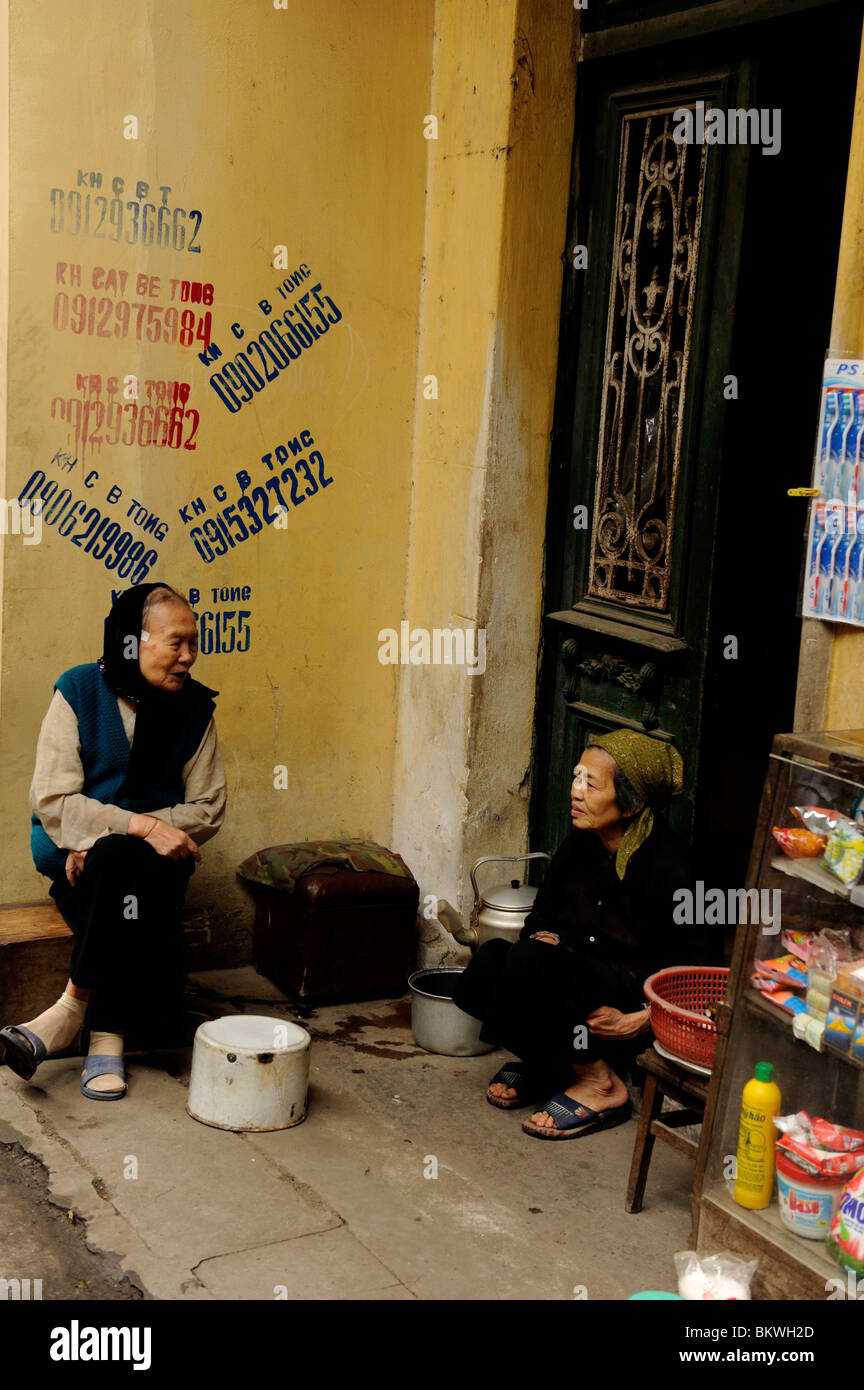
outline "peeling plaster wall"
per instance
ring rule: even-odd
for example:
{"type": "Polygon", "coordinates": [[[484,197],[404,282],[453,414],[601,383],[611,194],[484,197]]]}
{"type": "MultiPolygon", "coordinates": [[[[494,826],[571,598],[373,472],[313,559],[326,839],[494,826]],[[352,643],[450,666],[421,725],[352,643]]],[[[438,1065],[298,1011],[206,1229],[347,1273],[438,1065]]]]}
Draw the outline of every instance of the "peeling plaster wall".
{"type": "MultiPolygon", "coordinates": [[[[428,201],[418,380],[430,372],[439,376],[439,400],[418,402],[406,614],[413,625],[431,628],[475,623],[487,631],[486,674],[478,677],[447,667],[406,666],[402,675],[393,834],[421,878],[421,894],[446,899],[467,919],[472,899],[468,871],[482,853],[519,854],[525,847],[541,594],[548,452],[552,418],[574,98],[573,16],[569,8],[513,1],[512,5],[437,5],[431,110],[438,114],[440,139],[429,148],[428,201]],[[461,80],[463,55],[472,54],[470,85],[461,80]]],[[[455,958],[452,940],[424,927],[428,957],[455,958]]]]}

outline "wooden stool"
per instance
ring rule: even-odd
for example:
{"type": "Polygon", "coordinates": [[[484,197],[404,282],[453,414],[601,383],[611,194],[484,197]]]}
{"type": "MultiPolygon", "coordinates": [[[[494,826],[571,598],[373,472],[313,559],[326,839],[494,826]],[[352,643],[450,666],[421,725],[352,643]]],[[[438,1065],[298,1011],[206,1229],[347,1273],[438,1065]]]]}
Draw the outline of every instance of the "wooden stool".
{"type": "Polygon", "coordinates": [[[661,1056],[652,1047],[638,1057],[637,1063],[647,1074],[642,1100],[626,1197],[625,1208],[628,1213],[637,1213],[642,1210],[644,1194],[655,1138],[661,1138],[699,1163],[702,1140],[698,1143],[676,1132],[683,1126],[702,1123],[710,1081],[661,1056]],[[683,1110],[670,1112],[660,1118],[664,1096],[686,1106],[683,1110]]]}
{"type": "MultiPolygon", "coordinates": [[[[36,1016],[53,1003],[64,990],[68,978],[74,935],[51,899],[0,905],[0,1026],[13,1025],[36,1016]]],[[[186,946],[209,942],[209,921],[206,911],[184,907],[180,912],[186,946]]],[[[85,1026],[83,1041],[53,1055],[66,1057],[80,1054],[89,1041],[89,1029],[85,1026]]],[[[167,1045],[188,1045],[193,1040],[187,1022],[183,1022],[181,1039],[167,1045]]],[[[193,1030],[200,1020],[200,1012],[195,1015],[193,1030]]]]}

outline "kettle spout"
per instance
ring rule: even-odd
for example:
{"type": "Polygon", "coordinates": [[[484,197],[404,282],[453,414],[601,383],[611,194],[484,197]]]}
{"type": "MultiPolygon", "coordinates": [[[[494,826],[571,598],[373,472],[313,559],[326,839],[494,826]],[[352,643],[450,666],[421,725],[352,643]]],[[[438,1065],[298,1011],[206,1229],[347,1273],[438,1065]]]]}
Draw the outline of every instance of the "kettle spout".
{"type": "Polygon", "coordinates": [[[478,944],[478,932],[474,925],[465,926],[458,912],[446,900],[440,899],[437,902],[436,917],[442,927],[460,944],[475,949],[478,944]]]}

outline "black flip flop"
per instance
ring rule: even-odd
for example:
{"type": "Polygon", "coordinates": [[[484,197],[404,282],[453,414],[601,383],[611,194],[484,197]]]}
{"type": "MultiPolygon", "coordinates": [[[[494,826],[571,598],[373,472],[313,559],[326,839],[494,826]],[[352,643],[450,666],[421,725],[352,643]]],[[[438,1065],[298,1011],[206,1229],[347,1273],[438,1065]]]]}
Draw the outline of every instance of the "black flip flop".
{"type": "Polygon", "coordinates": [[[577,1139],[599,1131],[616,1127],[627,1122],[631,1113],[631,1103],[629,1099],[621,1106],[598,1112],[574,1100],[562,1092],[536,1109],[550,1115],[554,1122],[554,1126],[533,1126],[529,1120],[523,1121],[522,1130],[531,1137],[546,1140],[577,1139]]]}
{"type": "Polygon", "coordinates": [[[5,1060],[10,1069],[25,1080],[29,1080],[48,1053],[42,1040],[24,1025],[6,1027],[0,1030],[0,1035],[5,1047],[5,1060]]]}

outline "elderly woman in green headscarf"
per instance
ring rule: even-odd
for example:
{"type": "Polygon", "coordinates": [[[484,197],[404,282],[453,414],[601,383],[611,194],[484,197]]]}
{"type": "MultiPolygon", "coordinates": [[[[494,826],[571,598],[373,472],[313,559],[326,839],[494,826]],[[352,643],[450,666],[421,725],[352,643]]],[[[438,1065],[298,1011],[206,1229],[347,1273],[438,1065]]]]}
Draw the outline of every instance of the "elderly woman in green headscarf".
{"type": "Polygon", "coordinates": [[[674,892],[693,885],[688,847],[668,828],[662,813],[683,785],[682,759],[670,744],[626,729],[591,740],[574,772],[570,796],[573,829],[552,860],[517,943],[494,939],[480,947],[461,979],[454,997],[460,1008],[484,1021],[480,1038],[501,1043],[519,1059],[504,1065],[488,1085],[487,1101],[503,1110],[534,1103],[558,1091],[522,1125],[525,1132],[541,1139],[575,1138],[625,1122],[630,1112],[628,1091],[614,1067],[632,1060],[649,1025],[642,985],[647,976],[665,966],[684,962],[697,950],[695,936],[673,922],[674,892]]]}

